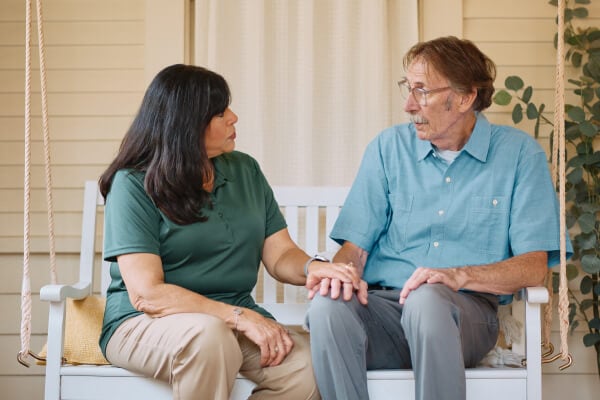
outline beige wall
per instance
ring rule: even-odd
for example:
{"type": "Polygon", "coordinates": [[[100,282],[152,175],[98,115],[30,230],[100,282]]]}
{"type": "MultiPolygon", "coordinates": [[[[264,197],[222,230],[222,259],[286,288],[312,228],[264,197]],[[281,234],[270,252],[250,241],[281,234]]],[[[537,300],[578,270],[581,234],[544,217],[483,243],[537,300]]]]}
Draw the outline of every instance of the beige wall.
{"type": "MultiPolygon", "coordinates": [[[[70,283],[76,278],[78,241],[83,182],[88,179],[96,179],[116,150],[121,137],[137,107],[146,84],[162,64],[188,60],[185,23],[167,24],[163,20],[186,21],[186,1],[148,0],[46,0],[44,10],[46,34],[50,122],[54,179],[59,280],[70,283]]],[[[1,0],[0,5],[0,243],[0,316],[0,391],[3,399],[38,399],[42,397],[43,368],[37,366],[27,369],[17,363],[15,357],[19,347],[20,296],[22,259],[23,113],[24,2],[20,0],[1,0]]],[[[501,86],[506,75],[519,74],[536,87],[537,96],[548,105],[553,105],[554,53],[551,43],[554,28],[554,9],[544,0],[421,0],[421,34],[424,39],[452,33],[473,40],[498,63],[499,74],[497,86],[501,86]]],[[[46,226],[38,80],[34,79],[33,127],[32,282],[34,297],[32,350],[39,349],[44,341],[47,308],[36,299],[39,287],[48,281],[46,226]]],[[[571,350],[575,356],[576,366],[559,373],[556,364],[544,368],[544,399],[561,399],[578,392],[577,399],[593,399],[600,390],[598,378],[594,376],[593,351],[580,345],[583,331],[577,331],[571,340],[571,350]]],[[[503,110],[493,106],[487,114],[495,122],[510,123],[510,116],[503,110]]],[[[600,3],[590,6],[593,20],[600,22],[600,3]]],[[[37,53],[34,53],[34,78],[38,71],[37,53]]],[[[543,136],[539,141],[547,148],[547,139],[543,136]]]]}

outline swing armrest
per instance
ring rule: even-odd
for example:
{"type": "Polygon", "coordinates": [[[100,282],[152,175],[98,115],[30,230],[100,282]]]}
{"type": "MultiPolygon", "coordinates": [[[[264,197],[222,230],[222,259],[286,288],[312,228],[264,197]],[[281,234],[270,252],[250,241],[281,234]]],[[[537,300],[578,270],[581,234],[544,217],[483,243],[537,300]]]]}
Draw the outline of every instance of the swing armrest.
{"type": "Polygon", "coordinates": [[[524,298],[526,302],[536,304],[543,304],[548,303],[549,299],[549,295],[547,289],[543,287],[529,287],[522,289],[521,293],[522,298],[524,298]]]}
{"type": "Polygon", "coordinates": [[[517,292],[516,296],[517,300],[524,300],[530,304],[543,304],[548,303],[549,299],[549,295],[547,289],[542,286],[537,287],[527,287],[522,289],[517,292]]]}
{"type": "Polygon", "coordinates": [[[63,301],[67,298],[72,298],[78,300],[82,299],[88,296],[92,293],[91,286],[91,282],[81,282],[81,281],[73,285],[68,285],[52,284],[43,286],[40,290],[40,300],[51,302],[59,302],[63,301]]]}

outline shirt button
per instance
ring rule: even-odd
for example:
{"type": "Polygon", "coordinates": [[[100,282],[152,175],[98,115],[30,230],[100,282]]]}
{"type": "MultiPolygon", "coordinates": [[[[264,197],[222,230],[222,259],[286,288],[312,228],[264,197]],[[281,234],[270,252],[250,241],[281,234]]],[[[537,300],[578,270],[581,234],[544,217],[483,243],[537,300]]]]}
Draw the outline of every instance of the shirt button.
{"type": "Polygon", "coordinates": [[[438,246],[439,248],[439,242],[435,241],[434,243],[433,241],[433,246],[437,248],[438,246]]]}
{"type": "Polygon", "coordinates": [[[498,201],[497,199],[493,199],[492,202],[493,206],[497,206],[498,202],[498,201]]]}
{"type": "Polygon", "coordinates": [[[445,212],[443,211],[445,210],[439,210],[438,213],[440,216],[443,216],[445,212]]]}
{"type": "Polygon", "coordinates": [[[451,178],[450,177],[446,177],[445,180],[446,183],[450,183],[451,182],[451,178]]]}

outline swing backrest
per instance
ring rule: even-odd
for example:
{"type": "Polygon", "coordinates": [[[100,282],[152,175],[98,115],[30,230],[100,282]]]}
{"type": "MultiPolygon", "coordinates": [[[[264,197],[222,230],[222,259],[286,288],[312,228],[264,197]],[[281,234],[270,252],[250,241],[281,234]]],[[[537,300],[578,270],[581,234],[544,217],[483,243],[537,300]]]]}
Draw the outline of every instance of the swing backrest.
{"type": "MultiPolygon", "coordinates": [[[[340,246],[326,236],[331,230],[348,192],[349,187],[302,187],[281,186],[273,188],[275,197],[285,217],[291,237],[297,243],[310,255],[320,254],[333,255],[340,246]]],[[[288,325],[302,325],[306,307],[306,292],[304,288],[290,285],[283,285],[272,278],[265,269],[261,269],[261,276],[258,284],[253,293],[254,297],[282,323],[288,325]]],[[[93,264],[98,217],[104,214],[97,208],[104,206],[104,200],[98,189],[97,183],[89,180],[85,185],[81,255],[81,277],[92,281],[94,272],[89,266],[93,264]]],[[[110,281],[110,263],[102,260],[100,292],[104,297],[110,281]]]]}

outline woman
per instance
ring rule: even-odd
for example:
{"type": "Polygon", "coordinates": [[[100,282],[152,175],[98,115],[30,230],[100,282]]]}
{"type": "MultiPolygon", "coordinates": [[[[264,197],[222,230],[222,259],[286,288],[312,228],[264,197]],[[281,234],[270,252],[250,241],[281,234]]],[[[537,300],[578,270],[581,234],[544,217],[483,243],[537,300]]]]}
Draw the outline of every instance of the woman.
{"type": "Polygon", "coordinates": [[[318,399],[307,343],[302,337],[277,323],[267,311],[256,305],[250,294],[256,282],[261,259],[271,275],[283,282],[311,287],[327,277],[355,285],[359,282],[355,272],[344,265],[314,261],[291,240],[271,189],[255,160],[246,154],[234,151],[237,116],[229,109],[230,93],[226,81],[218,74],[197,66],[173,65],[162,70],[150,84],[137,115],[124,138],[117,156],[100,178],[100,190],[106,200],[104,258],[111,262],[111,284],[109,288],[100,345],[107,359],[113,364],[171,383],[174,399],[228,399],[238,371],[256,383],[251,399],[318,399]]]}

